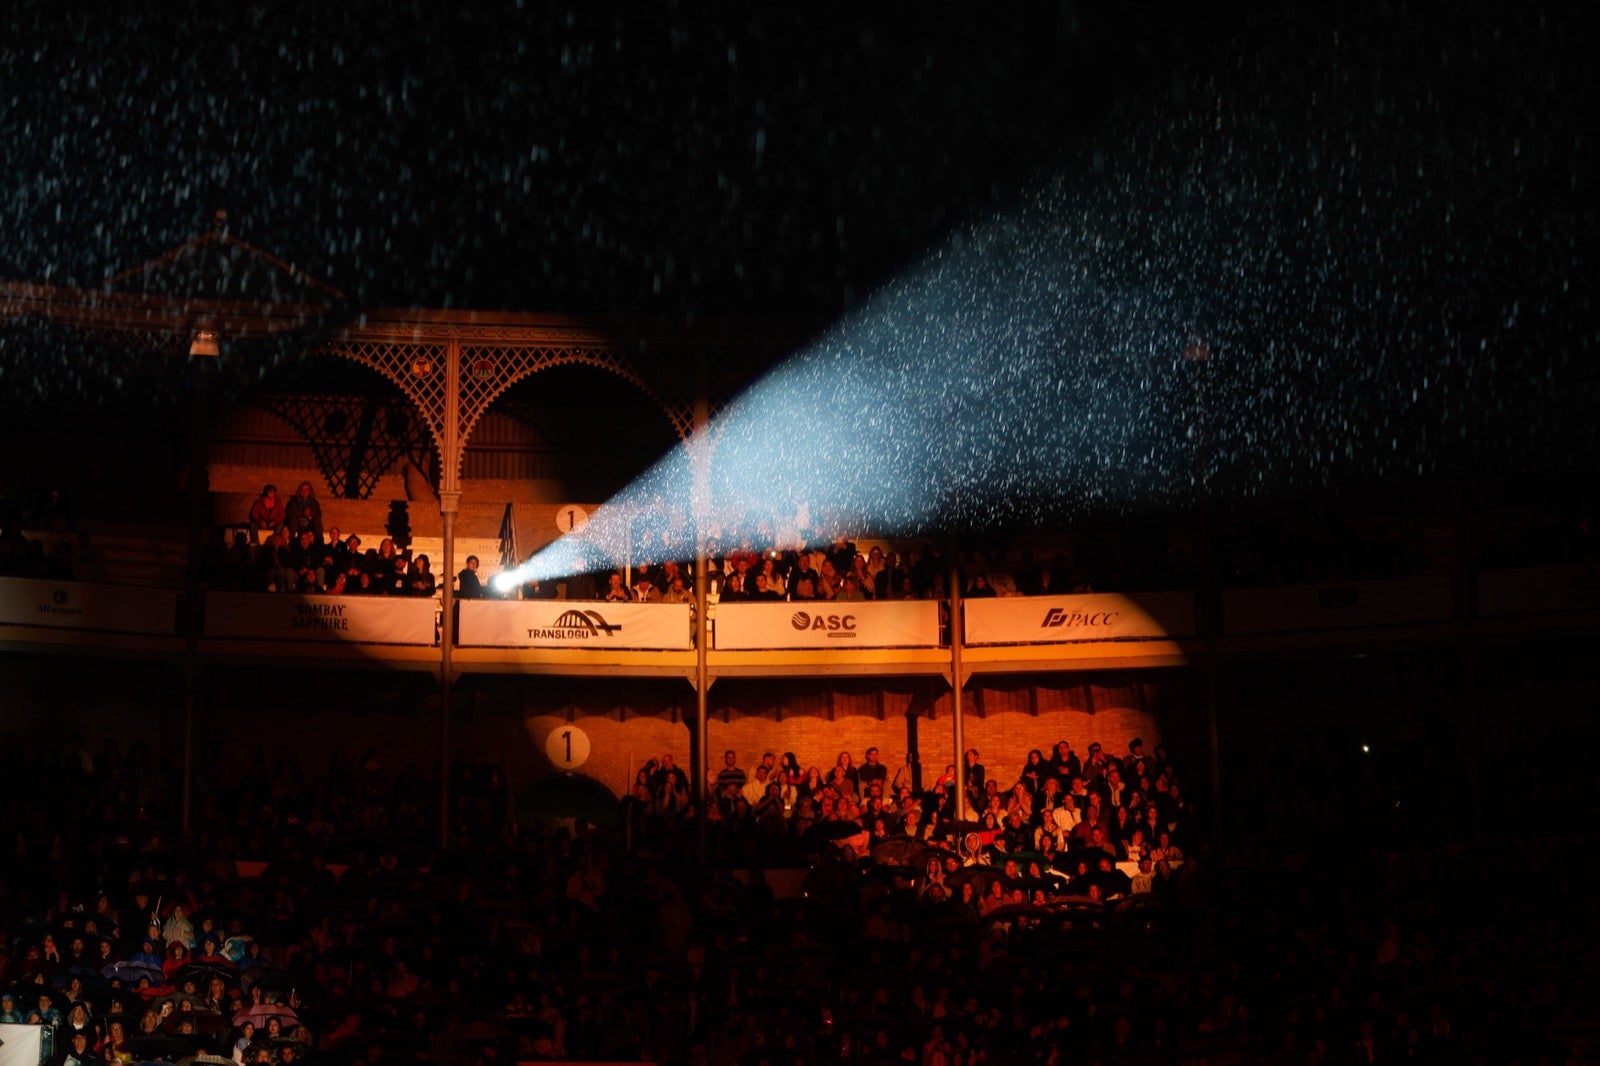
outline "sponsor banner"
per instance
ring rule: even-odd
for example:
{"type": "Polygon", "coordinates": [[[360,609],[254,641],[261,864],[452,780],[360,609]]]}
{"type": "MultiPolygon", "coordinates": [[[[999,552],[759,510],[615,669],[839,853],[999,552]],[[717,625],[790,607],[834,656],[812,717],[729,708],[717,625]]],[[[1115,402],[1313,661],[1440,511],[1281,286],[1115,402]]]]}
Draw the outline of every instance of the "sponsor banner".
{"type": "Polygon", "coordinates": [[[813,602],[739,602],[718,604],[715,616],[715,647],[720,650],[874,647],[936,647],[939,643],[938,602],[930,601],[845,602],[821,601],[813,602]]]}
{"type": "Polygon", "coordinates": [[[165,635],[175,634],[177,593],[171,590],[134,588],[30,579],[0,578],[0,623],[7,624],[165,635]]]}
{"type": "Polygon", "coordinates": [[[1013,597],[964,600],[965,640],[970,645],[1060,643],[1130,639],[1157,639],[1192,635],[1195,631],[1193,595],[1187,592],[1013,597]]]}
{"type": "Polygon", "coordinates": [[[207,637],[303,641],[429,645],[436,643],[437,603],[430,597],[359,597],[309,596],[263,592],[211,592],[206,599],[205,632],[207,637]]]}
{"type": "Polygon", "coordinates": [[[1480,617],[1497,617],[1600,609],[1600,566],[1589,563],[1481,572],[1478,576],[1477,612],[1480,617]]]}
{"type": "MultiPolygon", "coordinates": [[[[38,1025],[16,1024],[0,1024],[0,1066],[38,1066],[44,1058],[42,1051],[42,1027],[38,1025]]],[[[33,1004],[18,1003],[18,1008],[23,1012],[37,1008],[36,998],[33,1004]]],[[[64,1040],[59,1035],[56,1040],[64,1040]]]]}
{"type": "Polygon", "coordinates": [[[686,604],[622,604],[555,600],[527,601],[466,600],[459,602],[458,643],[463,646],[506,647],[575,647],[587,649],[688,650],[691,646],[691,607],[686,604]]]}
{"type": "Polygon", "coordinates": [[[1446,577],[1344,583],[1336,585],[1308,585],[1223,591],[1223,633],[1234,635],[1359,628],[1443,622],[1453,618],[1452,582],[1446,577]]]}

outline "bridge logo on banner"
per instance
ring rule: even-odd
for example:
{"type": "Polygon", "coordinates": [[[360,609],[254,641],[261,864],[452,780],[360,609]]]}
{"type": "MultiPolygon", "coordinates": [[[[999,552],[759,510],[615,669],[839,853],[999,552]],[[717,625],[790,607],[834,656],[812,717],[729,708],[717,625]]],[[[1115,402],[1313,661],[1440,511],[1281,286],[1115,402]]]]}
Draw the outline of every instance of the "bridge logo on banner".
{"type": "Polygon", "coordinates": [[[610,624],[598,611],[573,609],[563,612],[549,627],[531,627],[527,629],[527,639],[586,640],[603,634],[610,636],[622,630],[622,624],[610,624]]]}

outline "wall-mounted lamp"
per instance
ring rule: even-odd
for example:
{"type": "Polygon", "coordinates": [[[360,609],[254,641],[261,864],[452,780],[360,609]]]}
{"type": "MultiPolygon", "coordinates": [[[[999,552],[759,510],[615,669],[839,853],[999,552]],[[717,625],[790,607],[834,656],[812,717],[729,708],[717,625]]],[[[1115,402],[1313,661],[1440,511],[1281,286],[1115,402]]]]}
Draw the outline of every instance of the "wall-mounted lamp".
{"type": "Polygon", "coordinates": [[[220,357],[220,349],[218,335],[215,330],[202,328],[195,331],[192,337],[189,353],[191,357],[220,357]]]}

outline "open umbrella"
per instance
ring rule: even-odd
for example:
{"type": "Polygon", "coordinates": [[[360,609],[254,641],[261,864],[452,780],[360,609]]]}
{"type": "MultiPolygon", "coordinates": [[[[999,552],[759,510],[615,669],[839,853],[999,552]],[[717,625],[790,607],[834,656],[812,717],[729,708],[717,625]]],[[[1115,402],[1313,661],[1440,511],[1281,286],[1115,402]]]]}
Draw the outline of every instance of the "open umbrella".
{"type": "Polygon", "coordinates": [[[102,976],[110,980],[119,980],[129,987],[136,985],[141,978],[147,978],[154,986],[163,982],[163,972],[160,966],[142,962],[128,961],[114,962],[102,969],[102,976]]]}
{"type": "Polygon", "coordinates": [[[815,823],[802,835],[802,844],[813,848],[861,834],[864,830],[858,823],[839,820],[828,820],[815,823]]]}
{"type": "Polygon", "coordinates": [[[88,965],[75,964],[58,968],[51,978],[51,984],[56,988],[65,990],[77,977],[82,988],[89,990],[105,989],[110,985],[98,968],[88,965]]]}
{"type": "Polygon", "coordinates": [[[190,1011],[176,1011],[165,1020],[162,1027],[164,1031],[177,1033],[179,1027],[186,1022],[192,1023],[196,1035],[213,1036],[227,1028],[227,1020],[220,1015],[209,1011],[195,1009],[190,1011]]]}
{"type": "Polygon", "coordinates": [[[871,859],[878,864],[922,868],[930,857],[942,857],[951,853],[944,849],[929,844],[919,838],[907,836],[893,836],[872,845],[871,859]]]}
{"type": "Polygon", "coordinates": [[[19,1008],[24,1014],[36,1008],[40,997],[47,997],[54,1008],[65,1014],[71,1007],[71,1002],[64,993],[52,986],[33,982],[26,982],[12,987],[8,990],[15,998],[19,1008]]]}
{"type": "Polygon", "coordinates": [[[258,987],[265,993],[285,993],[303,986],[307,983],[303,977],[286,970],[263,966],[249,969],[239,976],[239,986],[247,993],[258,987]]]}
{"type": "Polygon", "coordinates": [[[193,980],[198,988],[204,990],[213,977],[221,978],[230,989],[240,985],[240,975],[237,970],[230,966],[210,961],[191,963],[177,969],[173,976],[173,983],[181,988],[185,981],[193,980]]]}
{"type": "Polygon", "coordinates": [[[994,867],[981,864],[975,864],[961,868],[948,876],[946,882],[955,898],[959,898],[962,886],[969,883],[973,885],[975,895],[981,897],[988,889],[991,883],[1005,880],[1003,871],[994,867]]]}
{"type": "Polygon", "coordinates": [[[197,1049],[196,1041],[165,1032],[141,1033],[130,1038],[127,1043],[127,1051],[141,1061],[155,1061],[160,1060],[173,1061],[196,1053],[197,1049]]]}
{"type": "Polygon", "coordinates": [[[231,1021],[232,1025],[239,1026],[247,1022],[253,1022],[259,1027],[263,1026],[270,1017],[279,1017],[285,1025],[298,1024],[299,1018],[295,1010],[286,1004],[263,1003],[246,1007],[235,1013],[231,1021]]]}

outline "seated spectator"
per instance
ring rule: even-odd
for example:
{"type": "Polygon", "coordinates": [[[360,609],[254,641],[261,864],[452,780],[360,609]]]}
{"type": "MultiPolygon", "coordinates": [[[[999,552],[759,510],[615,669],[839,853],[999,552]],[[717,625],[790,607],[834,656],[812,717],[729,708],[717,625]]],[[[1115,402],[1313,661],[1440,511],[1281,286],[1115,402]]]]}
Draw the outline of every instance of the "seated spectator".
{"type": "Polygon", "coordinates": [[[608,583],[606,591],[602,598],[605,602],[619,602],[624,603],[634,601],[631,591],[624,582],[622,574],[618,571],[613,571],[607,578],[608,583]]]}
{"type": "Polygon", "coordinates": [[[480,560],[476,555],[470,555],[466,558],[464,568],[458,573],[458,596],[462,599],[480,599],[485,598],[485,591],[478,575],[480,560]]]}
{"type": "Polygon", "coordinates": [[[295,496],[288,501],[285,507],[284,523],[289,529],[291,537],[297,537],[304,532],[312,532],[320,543],[323,535],[323,527],[321,507],[310,481],[301,481],[295,496]]]}
{"type": "Polygon", "coordinates": [[[326,571],[321,563],[326,554],[317,542],[315,534],[308,530],[298,534],[290,548],[290,564],[296,573],[298,590],[304,592],[316,592],[321,590],[325,583],[326,571]]]}
{"type": "Polygon", "coordinates": [[[384,537],[375,551],[369,550],[365,558],[364,569],[371,577],[371,588],[376,594],[391,595],[399,589],[404,559],[398,552],[395,542],[392,538],[384,537]]]}
{"type": "Polygon", "coordinates": [[[743,574],[735,572],[727,578],[721,590],[719,598],[722,602],[747,602],[752,598],[745,588],[743,574]]]}
{"type": "Polygon", "coordinates": [[[256,552],[256,586],[269,591],[286,592],[296,592],[299,579],[293,563],[293,555],[287,530],[281,528],[270,535],[267,542],[256,552]]]}
{"type": "Polygon", "coordinates": [[[984,598],[994,598],[998,595],[990,584],[986,575],[980,573],[973,576],[964,594],[965,598],[971,599],[984,598]]]}
{"type": "Polygon", "coordinates": [[[634,601],[641,603],[656,603],[661,602],[661,591],[655,587],[654,579],[650,571],[642,569],[632,589],[634,601]]]}
{"type": "Polygon", "coordinates": [[[404,595],[416,597],[432,597],[436,591],[436,580],[431,570],[431,562],[427,554],[417,555],[405,579],[404,595]]]}
{"type": "Polygon", "coordinates": [[[880,750],[876,746],[867,748],[864,764],[857,768],[857,778],[859,787],[865,792],[873,785],[882,787],[887,779],[887,768],[881,761],[880,750]]]}
{"type": "Polygon", "coordinates": [[[256,501],[252,505],[248,517],[248,524],[258,544],[265,536],[270,535],[285,527],[286,521],[286,509],[284,503],[279,499],[275,485],[267,484],[256,501]]]}

